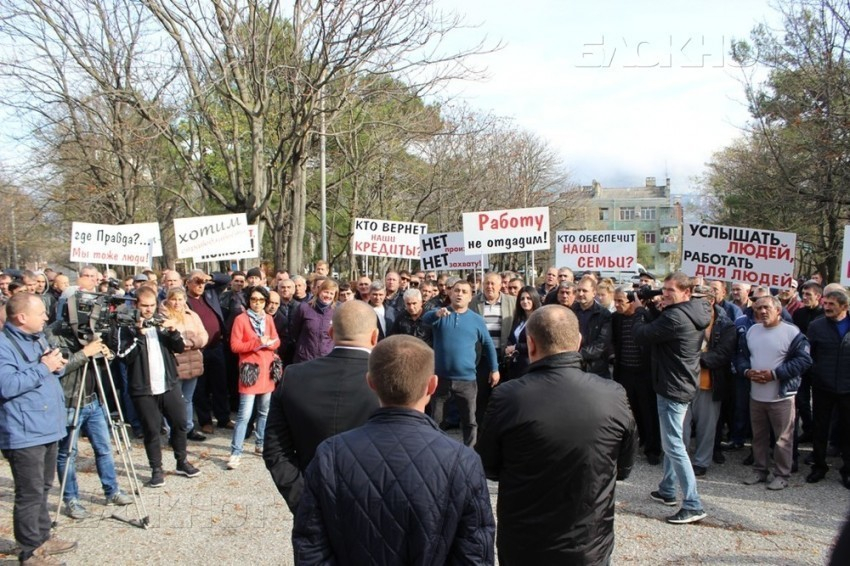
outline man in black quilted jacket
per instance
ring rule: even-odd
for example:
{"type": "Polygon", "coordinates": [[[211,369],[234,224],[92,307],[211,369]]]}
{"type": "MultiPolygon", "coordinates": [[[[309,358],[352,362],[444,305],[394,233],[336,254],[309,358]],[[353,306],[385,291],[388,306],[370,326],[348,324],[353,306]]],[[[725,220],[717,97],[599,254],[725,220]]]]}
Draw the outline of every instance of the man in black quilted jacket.
{"type": "Polygon", "coordinates": [[[406,564],[493,564],[495,527],[482,463],[473,450],[447,437],[424,411],[437,386],[433,351],[420,340],[411,336],[398,335],[386,338],[373,349],[369,359],[367,381],[379,397],[381,406],[363,426],[330,438],[321,444],[305,473],[305,489],[296,513],[292,537],[296,564],[406,564]]]}

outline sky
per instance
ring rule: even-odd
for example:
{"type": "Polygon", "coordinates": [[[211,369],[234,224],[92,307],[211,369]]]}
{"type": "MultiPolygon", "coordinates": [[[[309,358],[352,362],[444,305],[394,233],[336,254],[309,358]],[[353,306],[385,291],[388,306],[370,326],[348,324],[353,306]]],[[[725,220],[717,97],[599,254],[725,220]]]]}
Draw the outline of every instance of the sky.
{"type": "Polygon", "coordinates": [[[753,27],[762,22],[776,29],[782,18],[765,0],[666,1],[556,0],[435,0],[439,8],[456,11],[477,27],[459,32],[452,41],[471,42],[486,36],[491,43],[502,42],[505,47],[476,61],[487,68],[487,80],[452,84],[448,92],[479,110],[514,119],[516,126],[539,135],[557,149],[576,182],[588,186],[594,178],[606,187],[642,186],[646,177],[656,177],[660,185],[669,176],[674,194],[696,191],[694,179],[705,173],[705,163],[742,133],[748,119],[742,83],[743,70],[728,56],[732,39],[747,39],[753,27]]]}

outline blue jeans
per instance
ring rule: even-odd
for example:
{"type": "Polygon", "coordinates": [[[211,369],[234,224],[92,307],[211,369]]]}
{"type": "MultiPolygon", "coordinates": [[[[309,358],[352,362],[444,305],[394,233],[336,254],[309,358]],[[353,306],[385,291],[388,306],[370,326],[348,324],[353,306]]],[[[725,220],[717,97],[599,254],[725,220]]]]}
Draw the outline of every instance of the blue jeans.
{"type": "Polygon", "coordinates": [[[180,382],[186,413],[186,428],[187,432],[193,430],[194,426],[194,418],[193,397],[198,381],[198,377],[193,377],[192,379],[180,380],[180,382]]]}
{"type": "MultiPolygon", "coordinates": [[[[79,416],[77,442],[83,431],[88,436],[96,458],[96,468],[105,494],[108,499],[119,492],[119,488],[112,453],[112,448],[106,415],[100,402],[96,400],[81,407],[79,416]]],[[[77,441],[70,450],[70,466],[68,470],[63,499],[66,503],[74,499],[79,499],[79,491],[76,474],[77,441]]],[[[58,476],[61,483],[66,465],[69,460],[69,447],[75,408],[68,408],[67,413],[68,435],[60,441],[57,459],[58,476]]]]}
{"type": "Polygon", "coordinates": [[[249,394],[240,394],[239,408],[231,444],[231,455],[241,455],[243,451],[243,444],[245,437],[249,420],[251,416],[253,409],[255,397],[259,397],[258,406],[258,413],[255,426],[256,447],[263,447],[264,434],[269,408],[271,392],[257,396],[249,394]]]}
{"type": "Polygon", "coordinates": [[[702,506],[696,487],[696,480],[683,439],[683,424],[689,405],[688,403],[676,402],[657,394],[657,405],[659,418],[661,442],[664,453],[663,466],[663,478],[659,485],[659,492],[666,497],[676,497],[677,490],[676,485],[677,478],[683,494],[682,509],[701,510],[702,506]]]}

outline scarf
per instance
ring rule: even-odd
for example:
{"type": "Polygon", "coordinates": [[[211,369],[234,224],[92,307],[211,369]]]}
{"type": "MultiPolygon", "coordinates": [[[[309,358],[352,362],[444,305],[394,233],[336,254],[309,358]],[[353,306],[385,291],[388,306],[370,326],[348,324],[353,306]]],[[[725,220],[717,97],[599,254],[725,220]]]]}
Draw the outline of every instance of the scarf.
{"type": "Polygon", "coordinates": [[[251,309],[247,309],[246,312],[250,322],[257,335],[261,338],[264,334],[265,328],[265,320],[266,314],[263,312],[258,313],[251,309]]]}

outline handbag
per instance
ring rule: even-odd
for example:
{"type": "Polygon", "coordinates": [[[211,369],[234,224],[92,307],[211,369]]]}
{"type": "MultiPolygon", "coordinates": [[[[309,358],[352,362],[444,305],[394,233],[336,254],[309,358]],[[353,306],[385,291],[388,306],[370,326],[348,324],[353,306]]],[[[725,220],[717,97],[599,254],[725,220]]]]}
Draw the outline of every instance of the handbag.
{"type": "Polygon", "coordinates": [[[260,373],[260,369],[258,364],[247,362],[242,362],[239,367],[239,380],[240,384],[249,387],[253,386],[257,381],[260,373]]]}
{"type": "Polygon", "coordinates": [[[282,380],[284,368],[283,362],[278,354],[274,352],[272,361],[270,367],[270,374],[271,378],[276,385],[282,380]]]}
{"type": "Polygon", "coordinates": [[[181,380],[187,380],[204,374],[204,364],[202,350],[194,349],[174,354],[177,364],[177,377],[181,380]]]}

